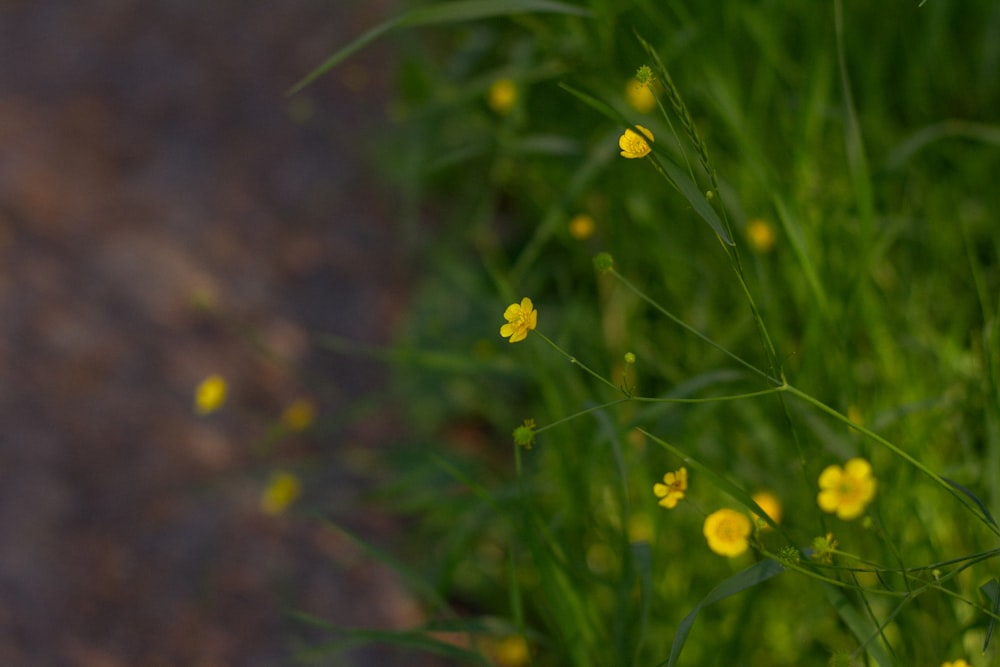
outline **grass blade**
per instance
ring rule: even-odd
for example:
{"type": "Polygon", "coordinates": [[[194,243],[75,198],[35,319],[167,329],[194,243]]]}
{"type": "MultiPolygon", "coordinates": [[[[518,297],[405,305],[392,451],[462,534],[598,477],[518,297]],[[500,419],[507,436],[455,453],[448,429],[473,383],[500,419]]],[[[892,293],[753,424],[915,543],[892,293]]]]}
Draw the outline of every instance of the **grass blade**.
{"type": "Polygon", "coordinates": [[[689,613],[678,626],[667,663],[667,667],[674,667],[688,635],[698,614],[704,607],[755,586],[783,572],[785,568],[779,562],[770,559],[759,562],[740,572],[726,579],[714,589],[702,600],[689,613]]]}
{"type": "MultiPolygon", "coordinates": [[[[696,212],[728,246],[735,245],[717,213],[708,203],[703,193],[685,172],[677,165],[654,143],[652,147],[658,158],[654,158],[654,162],[671,183],[684,197],[696,212]]],[[[630,128],[635,126],[619,112],[604,102],[568,84],[560,84],[560,87],[576,97],[612,121],[630,128]]]]}
{"type": "Polygon", "coordinates": [[[555,13],[585,17],[591,15],[587,9],[551,0],[463,0],[413,9],[370,29],[333,54],[289,89],[285,95],[291,96],[299,92],[334,67],[381,36],[397,28],[426,26],[479,20],[501,16],[528,13],[555,13]]]}
{"type": "Polygon", "coordinates": [[[996,616],[1000,610],[1000,582],[995,578],[980,587],[980,591],[988,598],[992,601],[991,611],[994,615],[990,618],[982,650],[985,655],[990,643],[997,620],[996,616]]]}

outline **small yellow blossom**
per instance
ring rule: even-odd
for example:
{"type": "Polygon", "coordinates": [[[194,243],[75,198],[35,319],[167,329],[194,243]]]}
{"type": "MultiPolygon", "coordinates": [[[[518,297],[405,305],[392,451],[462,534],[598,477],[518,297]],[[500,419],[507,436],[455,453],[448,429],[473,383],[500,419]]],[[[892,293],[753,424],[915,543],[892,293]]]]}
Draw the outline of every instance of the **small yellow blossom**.
{"type": "Polygon", "coordinates": [[[194,401],[194,409],[200,415],[206,415],[216,411],[221,408],[226,399],[227,391],[227,384],[224,378],[216,374],[207,377],[196,387],[194,401]]]}
{"type": "Polygon", "coordinates": [[[267,486],[260,497],[260,509],[264,513],[273,517],[282,513],[301,495],[301,483],[295,475],[287,472],[274,472],[271,477],[267,486]]]}
{"type": "Polygon", "coordinates": [[[302,398],[294,401],[284,410],[281,416],[282,424],[289,430],[295,432],[302,432],[314,422],[316,415],[316,408],[314,403],[308,399],[302,398]]]}
{"type": "Polygon", "coordinates": [[[958,660],[946,662],[942,663],[941,667],[972,667],[963,659],[958,659],[958,660]]]}
{"type": "MultiPolygon", "coordinates": [[[[775,524],[780,523],[782,516],[782,506],[780,500],[772,493],[768,491],[760,491],[752,495],[753,500],[775,524]]],[[[753,518],[758,527],[763,530],[770,529],[770,526],[760,517],[754,514],[753,518]]]]}
{"type": "Polygon", "coordinates": [[[709,548],[714,552],[722,556],[733,557],[739,556],[747,550],[749,546],[748,539],[752,532],[752,525],[750,519],[744,514],[735,510],[724,508],[711,514],[706,518],[703,528],[703,533],[707,540],[709,548]]]}
{"type": "Polygon", "coordinates": [[[581,213],[573,217],[569,223],[569,231],[572,237],[581,241],[591,237],[596,229],[596,224],[592,217],[586,214],[581,213]]]}
{"type": "Polygon", "coordinates": [[[666,508],[671,509],[677,506],[679,500],[683,499],[688,486],[688,479],[686,467],[682,467],[676,471],[666,473],[663,478],[663,483],[658,483],[654,484],[654,494],[660,499],[658,504],[666,508]]]}
{"type": "Polygon", "coordinates": [[[649,86],[639,82],[636,78],[632,78],[627,83],[625,89],[625,97],[627,102],[632,108],[641,113],[649,113],[656,105],[656,98],[649,86]]]}
{"type": "Polygon", "coordinates": [[[817,497],[817,502],[823,511],[837,514],[838,518],[845,520],[853,519],[861,515],[875,496],[877,483],[872,474],[871,466],[865,459],[855,458],[848,461],[843,468],[837,465],[832,465],[823,470],[818,481],[820,491],[817,497]]]}
{"type": "Polygon", "coordinates": [[[512,110],[517,102],[518,94],[517,84],[512,79],[506,78],[501,78],[493,82],[488,91],[487,96],[487,103],[494,112],[500,115],[506,115],[512,110]]]}
{"type": "Polygon", "coordinates": [[[530,663],[530,651],[528,643],[523,636],[517,635],[510,635],[497,642],[494,651],[494,657],[499,667],[522,667],[530,663]]]}
{"type": "Polygon", "coordinates": [[[763,219],[754,219],[749,222],[746,229],[747,238],[752,248],[759,253],[767,253],[774,249],[776,242],[776,236],[775,231],[772,225],[763,219]]]}
{"type": "Polygon", "coordinates": [[[529,330],[535,330],[537,323],[537,313],[530,298],[524,297],[519,304],[515,303],[508,306],[504,313],[504,318],[508,321],[500,329],[500,336],[509,338],[509,343],[515,343],[525,339],[529,330]]]}
{"type": "Polygon", "coordinates": [[[654,137],[651,131],[640,125],[635,125],[643,135],[638,134],[630,128],[625,130],[619,140],[619,146],[621,149],[621,155],[626,158],[632,159],[645,157],[652,151],[649,142],[654,142],[654,137]]]}

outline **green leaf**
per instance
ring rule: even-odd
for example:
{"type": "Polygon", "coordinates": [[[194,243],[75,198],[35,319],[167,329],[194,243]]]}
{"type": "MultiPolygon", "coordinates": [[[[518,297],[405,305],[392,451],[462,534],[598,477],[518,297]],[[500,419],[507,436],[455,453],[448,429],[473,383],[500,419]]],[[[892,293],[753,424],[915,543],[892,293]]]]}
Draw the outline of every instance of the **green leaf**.
{"type": "Polygon", "coordinates": [[[290,96],[299,92],[335,66],[373,41],[394,29],[472,21],[506,15],[530,13],[554,13],[588,17],[592,12],[583,8],[551,0],[463,0],[417,8],[390,19],[365,32],[329,57],[288,90],[286,95],[290,96]]]}
{"type": "MultiPolygon", "coordinates": [[[[704,194],[685,172],[668,157],[654,142],[652,146],[654,153],[652,159],[671,183],[684,197],[696,212],[727,245],[735,245],[717,213],[708,203],[704,194]]],[[[610,120],[630,128],[638,133],[638,129],[619,112],[606,103],[568,84],[560,83],[560,87],[567,91],[610,120]]]]}
{"type": "Polygon", "coordinates": [[[961,492],[973,501],[979,508],[986,520],[995,527],[1000,527],[992,516],[984,502],[977,497],[971,490],[949,479],[942,476],[941,479],[957,490],[961,492]]]}
{"type": "Polygon", "coordinates": [[[893,667],[896,663],[885,650],[882,644],[872,639],[880,633],[877,629],[873,629],[871,623],[858,612],[841,590],[834,586],[824,583],[823,588],[827,599],[836,610],[840,617],[876,663],[882,667],[893,667]]]}
{"type": "Polygon", "coordinates": [[[995,578],[980,587],[980,591],[992,602],[991,610],[993,614],[990,619],[982,650],[984,654],[986,653],[997,621],[996,615],[1000,612],[1000,582],[995,578]]]}
{"type": "MultiPolygon", "coordinates": [[[[355,646],[370,644],[385,644],[461,660],[463,664],[478,665],[489,667],[491,663],[478,652],[463,648],[452,643],[433,638],[423,630],[383,630],[346,628],[331,624],[317,617],[302,613],[294,613],[293,616],[300,621],[326,630],[341,636],[336,639],[297,653],[298,660],[311,661],[344,651],[355,646]]],[[[478,621],[473,621],[468,627],[460,628],[471,632],[482,631],[478,621]]]]}
{"type": "Polygon", "coordinates": [[[703,607],[731,596],[757,585],[785,571],[785,567],[777,561],[770,559],[759,562],[725,580],[709,593],[680,623],[676,632],[667,663],[667,667],[674,667],[688,635],[698,614],[703,607]]]}

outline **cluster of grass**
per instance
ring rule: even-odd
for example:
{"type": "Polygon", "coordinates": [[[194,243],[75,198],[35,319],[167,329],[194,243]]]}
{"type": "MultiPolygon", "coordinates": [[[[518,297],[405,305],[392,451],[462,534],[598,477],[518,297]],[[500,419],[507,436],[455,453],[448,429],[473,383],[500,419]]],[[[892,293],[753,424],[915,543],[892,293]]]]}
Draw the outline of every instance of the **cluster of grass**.
{"type": "Polygon", "coordinates": [[[420,4],[336,54],[309,79],[321,75],[372,39],[391,34],[402,54],[397,117],[383,152],[403,203],[401,232],[420,246],[421,275],[408,324],[392,354],[397,399],[409,413],[412,437],[384,500],[414,521],[408,549],[390,556],[424,604],[429,624],[406,633],[365,633],[336,627],[329,648],[374,639],[444,654],[469,665],[936,665],[961,658],[985,666],[997,656],[989,635],[997,618],[1000,490],[1000,189],[1000,11],[994,3],[933,0],[917,3],[466,0],[420,4]],[[869,461],[878,491],[859,515],[846,518],[820,510],[817,481],[824,469],[857,458],[869,461]],[[748,549],[732,557],[717,555],[703,536],[706,517],[722,507],[774,518],[754,521],[748,549]],[[513,346],[498,335],[506,307],[527,296],[533,301],[538,325],[513,346]],[[627,160],[619,154],[619,136],[640,126],[655,136],[649,156],[627,160]],[[669,510],[653,487],[683,467],[689,475],[684,497],[669,510]],[[649,83],[629,82],[644,65],[649,83]]]}

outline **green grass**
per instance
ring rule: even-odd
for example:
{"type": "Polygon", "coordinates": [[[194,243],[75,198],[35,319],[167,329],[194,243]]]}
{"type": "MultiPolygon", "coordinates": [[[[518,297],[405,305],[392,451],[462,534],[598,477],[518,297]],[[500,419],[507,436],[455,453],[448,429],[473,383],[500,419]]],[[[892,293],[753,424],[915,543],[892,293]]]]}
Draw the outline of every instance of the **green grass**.
{"type": "Polygon", "coordinates": [[[422,3],[330,56],[318,76],[376,37],[395,39],[400,50],[398,124],[388,130],[380,155],[401,196],[400,232],[418,244],[421,272],[407,324],[386,358],[395,371],[394,399],[409,408],[411,435],[382,500],[412,521],[413,532],[393,560],[425,605],[429,625],[400,634],[336,628],[339,640],[308,657],[333,659],[342,642],[385,641],[490,665],[501,637],[524,636],[532,665],[935,665],[962,657],[974,665],[994,664],[997,648],[985,645],[996,615],[1000,488],[1000,190],[994,185],[1000,169],[1000,12],[990,3],[757,2],[496,2],[422,3]],[[780,498],[784,515],[775,529],[755,531],[749,551],[732,559],[713,554],[701,532],[705,516],[718,509],[759,510],[749,496],[764,488],[780,498]],[[870,460],[879,490],[862,517],[843,521],[816,506],[820,471],[854,457],[870,460]],[[498,334],[505,308],[527,295],[534,301],[539,325],[525,341],[510,346],[498,334]],[[640,114],[624,100],[625,84],[641,65],[650,65],[659,83],[659,108],[640,114]],[[686,497],[671,511],[658,506],[652,485],[683,464],[691,475],[686,497]],[[637,124],[655,133],[652,157],[629,161],[618,156],[617,136],[637,124]],[[507,114],[485,103],[492,82],[506,77],[517,83],[518,100],[507,114]],[[746,232],[752,220],[762,220],[774,233],[774,248],[754,247],[746,232]],[[597,222],[593,237],[574,239],[567,223],[580,212],[597,222]],[[529,418],[538,425],[531,449],[512,444],[511,432],[529,418]],[[831,533],[838,545],[827,559],[812,558],[814,539],[831,533]],[[599,251],[613,256],[614,270],[595,272],[593,258],[599,251]],[[458,634],[460,648],[439,641],[439,630],[458,634]]]}

